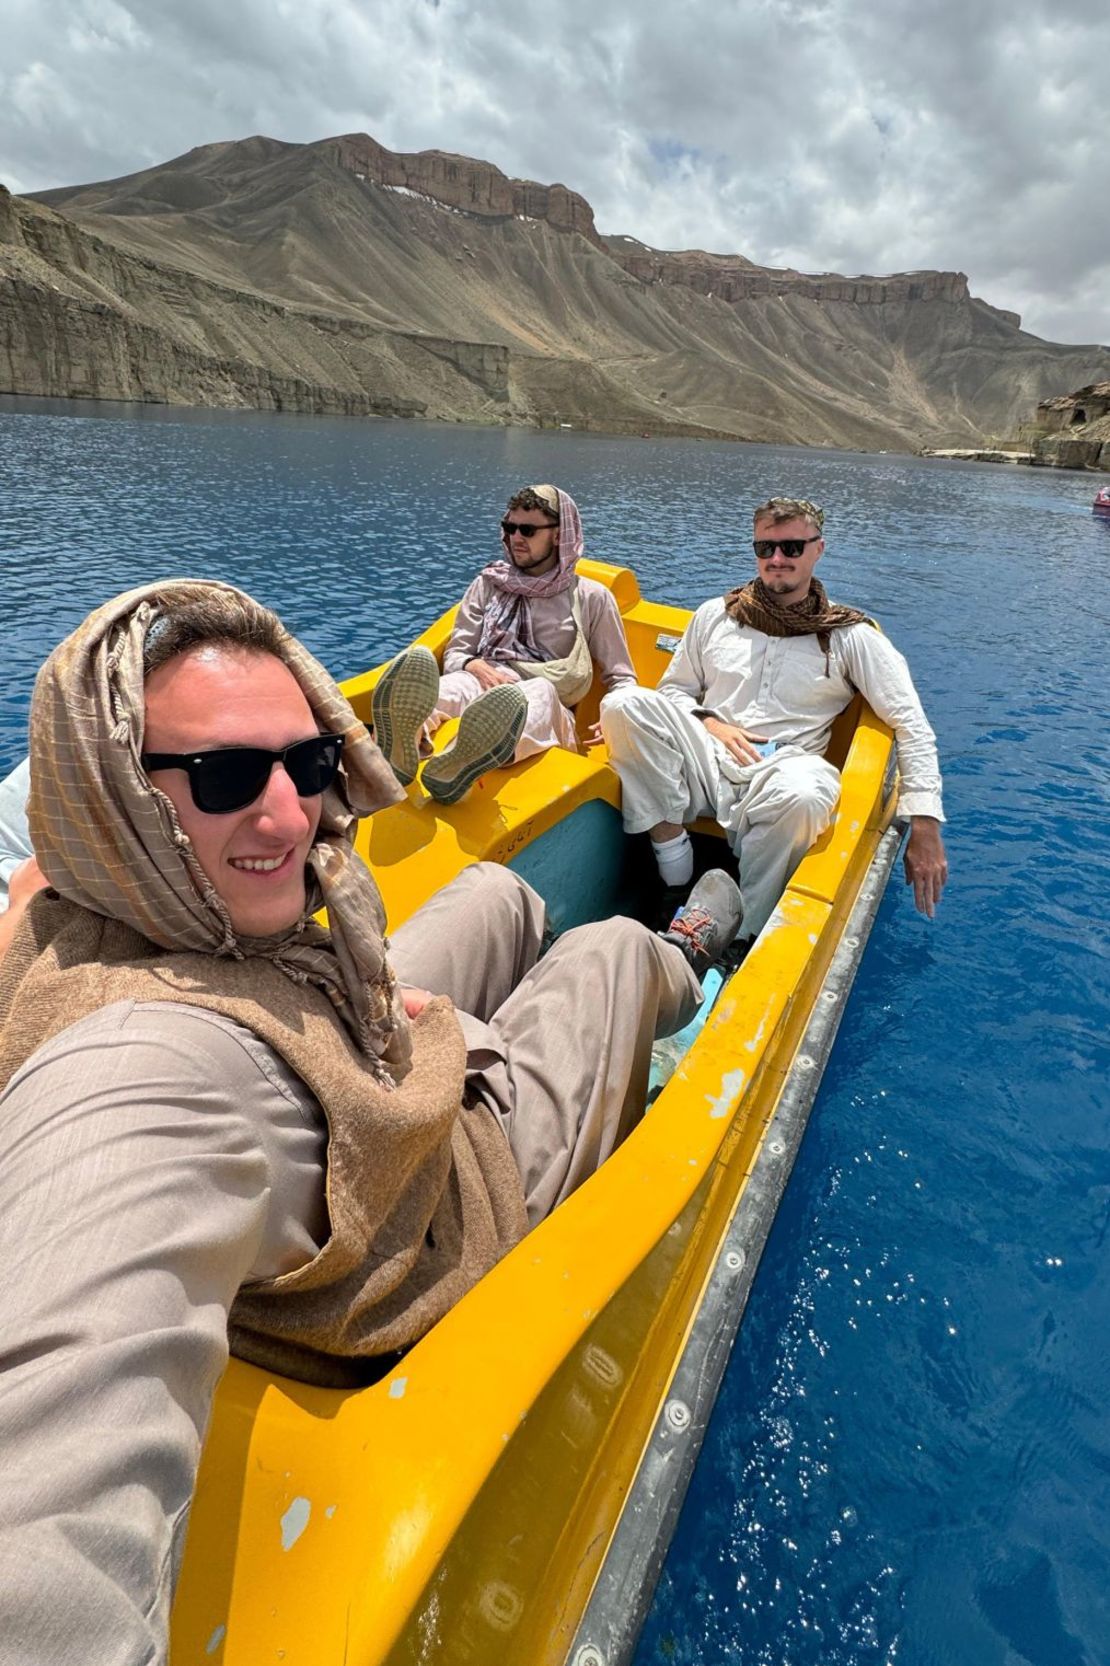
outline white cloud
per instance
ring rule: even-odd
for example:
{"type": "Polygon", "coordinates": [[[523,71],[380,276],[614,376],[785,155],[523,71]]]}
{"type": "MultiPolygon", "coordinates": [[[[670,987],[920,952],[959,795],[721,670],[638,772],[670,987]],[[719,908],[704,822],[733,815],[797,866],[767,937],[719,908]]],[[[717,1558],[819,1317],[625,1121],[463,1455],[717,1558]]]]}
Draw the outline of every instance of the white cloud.
{"type": "Polygon", "coordinates": [[[624,231],[659,247],[701,247],[809,270],[887,271],[935,267],[967,270],[974,293],[1023,313],[1027,327],[1060,340],[1110,340],[1110,219],[1105,212],[1103,89],[1110,48],[1110,20],[1081,0],[976,1],[768,0],[728,9],[711,0],[645,0],[640,7],[604,0],[336,0],[55,0],[0,0],[6,52],[0,75],[0,177],[15,190],[75,183],[134,171],[203,143],[261,132],[301,142],[363,128],[394,149],[438,148],[486,158],[512,174],[565,183],[590,199],[602,231],[624,231]]]}

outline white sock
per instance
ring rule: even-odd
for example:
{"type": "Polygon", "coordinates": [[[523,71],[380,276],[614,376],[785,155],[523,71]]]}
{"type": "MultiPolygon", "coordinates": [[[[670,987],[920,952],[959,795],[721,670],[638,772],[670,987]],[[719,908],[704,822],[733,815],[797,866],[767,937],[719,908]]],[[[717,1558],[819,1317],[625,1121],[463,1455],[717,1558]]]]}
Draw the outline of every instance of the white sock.
{"type": "Polygon", "coordinates": [[[662,880],[666,886],[684,885],[693,878],[693,848],[688,832],[684,829],[677,837],[659,842],[652,840],[652,846],[662,880]]]}

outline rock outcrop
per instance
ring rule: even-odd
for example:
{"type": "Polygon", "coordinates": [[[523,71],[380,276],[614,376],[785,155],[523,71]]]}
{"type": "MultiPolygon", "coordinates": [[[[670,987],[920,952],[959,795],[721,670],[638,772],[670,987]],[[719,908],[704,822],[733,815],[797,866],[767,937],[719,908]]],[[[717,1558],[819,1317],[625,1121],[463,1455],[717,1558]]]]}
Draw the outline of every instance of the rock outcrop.
{"type": "Polygon", "coordinates": [[[390,188],[408,191],[459,211],[489,219],[519,218],[546,222],[558,230],[576,232],[602,248],[590,203],[561,184],[546,185],[506,176],[492,164],[435,150],[416,153],[393,153],[366,135],[348,135],[333,141],[337,163],[360,177],[390,188]]]}
{"type": "Polygon", "coordinates": [[[1048,398],[1038,404],[1033,421],[1022,428],[1021,437],[1030,447],[1033,463],[1045,466],[1110,470],[1110,379],[1087,385],[1073,393],[1048,398]]]}
{"type": "Polygon", "coordinates": [[[503,346],[381,330],[333,312],[281,304],[247,288],[231,288],[182,269],[146,260],[90,234],[54,211],[2,191],[0,203],[0,388],[18,394],[383,416],[425,416],[431,402],[417,395],[431,388],[442,390],[441,403],[483,419],[508,400],[508,352],[503,346]]]}
{"type": "Polygon", "coordinates": [[[928,271],[879,277],[863,276],[850,278],[835,274],[805,274],[789,269],[778,270],[760,267],[739,256],[721,256],[698,251],[667,252],[655,250],[627,236],[606,238],[605,247],[618,263],[641,282],[681,285],[730,303],[768,296],[797,296],[816,301],[838,301],[861,305],[938,300],[959,302],[970,300],[966,274],[928,271]]]}
{"type": "Polygon", "coordinates": [[[969,295],[963,274],[926,272],[860,277],[773,271],[736,256],[652,250],[631,237],[600,238],[588,202],[565,187],[511,179],[486,163],[438,152],[398,154],[357,133],[302,146],[262,137],[212,145],[125,178],[0,201],[0,387],[10,392],[390,414],[881,449],[980,446],[1013,429],[1032,404],[1060,388],[1110,376],[1110,351],[1044,343],[1020,331],[1018,319],[969,295]]]}

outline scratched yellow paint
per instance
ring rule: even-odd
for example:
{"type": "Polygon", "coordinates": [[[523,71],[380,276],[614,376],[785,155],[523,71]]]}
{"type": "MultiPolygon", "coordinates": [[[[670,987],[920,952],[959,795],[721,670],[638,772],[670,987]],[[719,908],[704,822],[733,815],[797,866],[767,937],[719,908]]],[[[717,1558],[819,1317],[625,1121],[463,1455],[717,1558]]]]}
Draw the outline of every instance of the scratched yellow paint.
{"type": "MultiPolygon", "coordinates": [[[[310,1389],[232,1362],[221,1386],[205,1450],[173,1625],[174,1665],[370,1666],[432,1661],[438,1666],[562,1662],[712,1266],[791,1065],[820,982],[891,808],[883,789],[890,735],[866,710],[833,741],[845,766],[840,810],[832,827],[800,866],[770,930],[727,986],[698,1040],[643,1122],[598,1174],[521,1244],[379,1384],[353,1394],[310,1389]]],[[[582,758],[554,752],[486,779],[494,784],[447,811],[434,811],[418,787],[364,829],[359,846],[374,865],[394,928],[468,861],[506,859],[572,809],[593,798],[617,804],[617,785],[600,749],[582,758]]],[[[653,683],[668,660],[656,637],[681,633],[687,614],[641,600],[632,573],[585,562],[584,568],[611,585],[624,615],[638,673],[653,683]]],[[[347,686],[363,716],[376,672],[347,686]]],[[[420,639],[439,651],[451,626],[448,614],[420,639]]]]}

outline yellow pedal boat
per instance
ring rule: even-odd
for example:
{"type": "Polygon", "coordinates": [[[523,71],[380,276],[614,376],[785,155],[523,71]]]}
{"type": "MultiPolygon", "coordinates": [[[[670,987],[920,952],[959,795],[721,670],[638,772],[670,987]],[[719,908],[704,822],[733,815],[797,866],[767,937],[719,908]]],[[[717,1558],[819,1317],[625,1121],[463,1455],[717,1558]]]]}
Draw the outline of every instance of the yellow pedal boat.
{"type": "MultiPolygon", "coordinates": [[[[232,1361],[220,1386],[203,1456],[172,1624],[173,1666],[463,1666],[612,1666],[630,1659],[767,1233],[902,832],[892,817],[894,772],[891,732],[857,699],[835,727],[828,755],[843,769],[836,820],[800,864],[777,912],[681,1056],[661,1060],[669,1077],[638,1128],[596,1175],[520,1244],[376,1385],[355,1391],[317,1390],[232,1361]]],[[[556,930],[615,912],[627,890],[631,844],[621,832],[618,783],[600,746],[578,755],[558,749],[485,777],[457,807],[435,807],[415,785],[404,802],[362,824],[359,848],[374,869],[394,928],[471,861],[506,862],[543,894],[556,930]]],[[[639,681],[656,684],[690,614],[642,599],[632,572],[584,560],[579,570],[609,585],[622,612],[639,681]]],[[[379,667],[344,688],[364,718],[379,667]]],[[[418,639],[441,655],[454,617],[450,611],[418,639]]],[[[581,734],[597,714],[597,688],[578,710],[581,734]]]]}

